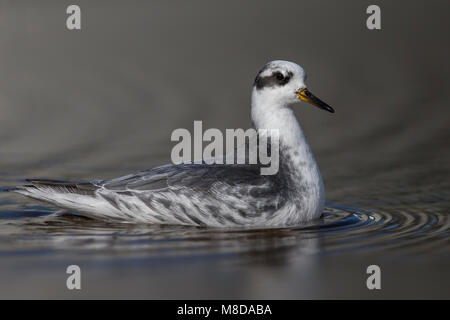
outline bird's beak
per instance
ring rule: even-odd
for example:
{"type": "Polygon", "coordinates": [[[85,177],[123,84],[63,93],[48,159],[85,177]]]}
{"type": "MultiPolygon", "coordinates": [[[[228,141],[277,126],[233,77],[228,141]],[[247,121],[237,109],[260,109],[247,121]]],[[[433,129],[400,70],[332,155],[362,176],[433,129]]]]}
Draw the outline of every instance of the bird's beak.
{"type": "Polygon", "coordinates": [[[297,91],[297,95],[299,99],[306,102],[316,106],[320,108],[330,112],[333,113],[335,112],[333,108],[315,96],[305,88],[305,89],[297,91]]]}

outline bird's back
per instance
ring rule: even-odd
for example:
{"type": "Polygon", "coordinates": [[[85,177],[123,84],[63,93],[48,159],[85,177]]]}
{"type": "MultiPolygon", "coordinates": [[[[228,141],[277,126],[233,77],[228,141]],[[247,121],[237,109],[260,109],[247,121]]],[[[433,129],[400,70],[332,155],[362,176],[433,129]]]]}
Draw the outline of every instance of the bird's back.
{"type": "Polygon", "coordinates": [[[79,182],[70,182],[50,180],[29,180],[33,185],[21,187],[17,192],[96,218],[165,224],[179,224],[205,226],[264,226],[286,202],[282,181],[278,175],[268,176],[260,175],[260,165],[182,164],[180,165],[166,165],[107,181],[79,182]]]}

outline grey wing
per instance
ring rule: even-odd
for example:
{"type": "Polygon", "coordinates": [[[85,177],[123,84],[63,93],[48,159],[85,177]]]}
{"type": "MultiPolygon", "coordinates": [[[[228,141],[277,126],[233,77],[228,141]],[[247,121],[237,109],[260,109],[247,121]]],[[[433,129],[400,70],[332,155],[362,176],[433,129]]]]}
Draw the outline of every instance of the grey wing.
{"type": "Polygon", "coordinates": [[[146,192],[162,192],[185,189],[195,193],[207,194],[219,189],[241,196],[250,195],[256,199],[264,197],[273,198],[273,195],[279,193],[281,188],[280,182],[277,176],[265,176],[260,174],[259,167],[251,165],[189,164],[183,164],[179,165],[168,165],[154,168],[132,174],[119,178],[103,182],[102,186],[108,190],[120,192],[146,192]]]}
{"type": "Polygon", "coordinates": [[[211,225],[211,218],[220,224],[249,224],[248,219],[257,218],[265,218],[280,208],[285,201],[282,191],[283,187],[278,176],[265,176],[260,174],[259,165],[182,164],[180,165],[167,165],[139,172],[134,174],[103,182],[101,188],[120,193],[129,193],[138,198],[155,212],[168,211],[183,223],[193,221],[199,225],[211,225]]]}

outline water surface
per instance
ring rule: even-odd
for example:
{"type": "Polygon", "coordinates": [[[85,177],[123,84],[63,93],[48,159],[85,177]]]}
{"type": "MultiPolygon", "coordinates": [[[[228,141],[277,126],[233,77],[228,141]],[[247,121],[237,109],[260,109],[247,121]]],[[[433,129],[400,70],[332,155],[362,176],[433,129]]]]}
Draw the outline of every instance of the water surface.
{"type": "Polygon", "coordinates": [[[25,178],[34,177],[84,180],[111,178],[170,162],[170,133],[177,128],[192,129],[194,120],[203,120],[204,128],[248,128],[251,124],[249,114],[250,89],[255,74],[265,62],[275,59],[294,60],[306,68],[310,90],[337,110],[333,115],[303,104],[296,111],[320,167],[326,188],[327,203],[323,219],[297,227],[260,230],[231,229],[225,230],[192,227],[115,224],[92,220],[13,194],[0,192],[0,297],[143,298],[450,298],[448,270],[450,266],[449,104],[450,100],[450,45],[448,35],[448,1],[411,1],[407,10],[400,4],[382,1],[383,30],[375,33],[364,28],[365,6],[356,0],[337,6],[333,1],[309,2],[227,2],[212,4],[208,1],[156,3],[96,1],[78,1],[85,16],[82,31],[69,33],[64,26],[65,4],[55,1],[3,2],[0,6],[0,188],[21,184],[25,178]],[[80,266],[84,275],[81,292],[67,291],[65,268],[72,263],[80,266]],[[366,290],[366,268],[375,263],[382,269],[382,291],[366,290]]]}

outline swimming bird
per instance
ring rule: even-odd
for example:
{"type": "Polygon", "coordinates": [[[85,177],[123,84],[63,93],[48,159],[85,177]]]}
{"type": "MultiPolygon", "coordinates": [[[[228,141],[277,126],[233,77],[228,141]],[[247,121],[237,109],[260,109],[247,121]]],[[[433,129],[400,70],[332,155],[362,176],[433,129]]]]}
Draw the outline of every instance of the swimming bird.
{"type": "Polygon", "coordinates": [[[324,206],[325,193],[320,171],[293,110],[296,104],[303,101],[330,112],[334,112],[333,108],[312,94],[305,84],[306,75],[303,68],[292,62],[278,60],[267,63],[257,74],[252,90],[251,103],[251,118],[256,129],[266,129],[270,132],[278,132],[279,146],[279,171],[272,175],[261,175],[260,164],[215,164],[197,163],[171,164],[149,169],[111,180],[95,180],[87,182],[77,182],[37,179],[28,180],[30,184],[18,187],[11,191],[53,204],[64,209],[70,210],[91,218],[134,223],[185,225],[216,227],[279,227],[297,225],[320,217],[324,206]]]}

